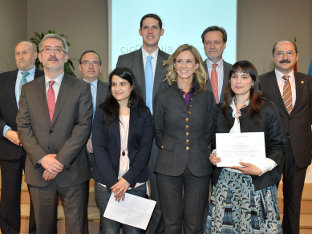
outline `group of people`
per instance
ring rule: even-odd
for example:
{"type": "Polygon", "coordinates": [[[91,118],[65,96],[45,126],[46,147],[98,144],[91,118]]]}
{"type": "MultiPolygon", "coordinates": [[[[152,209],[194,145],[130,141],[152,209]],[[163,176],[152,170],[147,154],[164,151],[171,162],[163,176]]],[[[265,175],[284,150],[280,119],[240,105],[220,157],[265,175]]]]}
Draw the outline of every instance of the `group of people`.
{"type": "Polygon", "coordinates": [[[31,202],[29,233],[57,233],[57,197],[60,196],[64,208],[66,233],[88,233],[87,208],[90,176],[95,180],[95,196],[100,212],[100,233],[119,233],[121,227],[124,233],[141,233],[142,230],[102,217],[112,193],[117,202],[123,200],[127,192],[144,198],[149,190],[150,198],[157,201],[148,228],[148,233],[299,233],[300,205],[306,170],[311,161],[312,79],[306,75],[293,70],[299,56],[296,45],[289,41],[279,41],[273,45],[272,55],[275,68],[271,72],[258,76],[255,66],[250,61],[239,61],[232,65],[221,59],[227,40],[226,30],[217,26],[207,27],[201,36],[207,58],[204,62],[197,49],[191,45],[186,44],[179,46],[171,56],[158,48],[158,43],[164,31],[160,17],[154,14],[147,14],[141,18],[139,32],[144,42],[140,49],[120,56],[115,69],[109,75],[108,83],[98,80],[103,65],[100,56],[95,50],[88,50],[82,53],[78,64],[82,79],[75,78],[64,72],[64,64],[68,58],[68,47],[65,39],[56,34],[47,34],[40,43],[38,56],[36,47],[30,42],[22,41],[15,47],[16,70],[0,74],[0,124],[2,132],[0,143],[1,186],[0,225],[2,233],[20,233],[20,197],[22,172],[25,167],[25,179],[29,187],[31,202]],[[243,162],[233,167],[216,167],[221,160],[215,147],[215,133],[238,133],[243,132],[264,132],[266,158],[254,164],[243,162]],[[283,173],[284,216],[281,224],[277,200],[277,187],[283,173]],[[43,71],[38,70],[34,65],[37,55],[43,66],[43,71]]]}

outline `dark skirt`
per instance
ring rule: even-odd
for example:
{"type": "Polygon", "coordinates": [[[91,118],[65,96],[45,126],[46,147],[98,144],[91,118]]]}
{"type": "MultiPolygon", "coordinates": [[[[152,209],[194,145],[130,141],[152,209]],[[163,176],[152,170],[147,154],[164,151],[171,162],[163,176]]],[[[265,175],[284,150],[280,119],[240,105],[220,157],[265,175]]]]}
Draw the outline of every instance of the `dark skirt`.
{"type": "Polygon", "coordinates": [[[207,220],[205,229],[205,233],[221,233],[225,234],[232,233],[282,233],[281,224],[277,200],[277,189],[275,185],[255,191],[251,176],[223,169],[217,183],[213,188],[207,220]]]}

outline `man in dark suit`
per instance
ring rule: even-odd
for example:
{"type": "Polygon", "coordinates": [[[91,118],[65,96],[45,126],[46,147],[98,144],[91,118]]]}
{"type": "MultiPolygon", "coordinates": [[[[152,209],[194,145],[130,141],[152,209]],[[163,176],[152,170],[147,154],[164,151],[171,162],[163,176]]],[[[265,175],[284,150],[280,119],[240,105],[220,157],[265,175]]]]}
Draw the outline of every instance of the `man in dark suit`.
{"type": "Polygon", "coordinates": [[[204,62],[205,64],[205,69],[207,73],[209,78],[206,85],[206,89],[212,92],[214,95],[216,103],[223,102],[225,90],[229,80],[229,75],[232,65],[224,61],[222,57],[224,49],[226,48],[227,34],[224,28],[216,26],[210,26],[204,30],[201,36],[207,58],[204,62]]]}
{"type": "MultiPolygon", "coordinates": [[[[21,186],[22,172],[24,169],[26,155],[17,133],[16,116],[18,109],[18,103],[20,96],[20,90],[22,85],[33,80],[33,79],[43,75],[43,72],[35,68],[35,61],[37,57],[37,49],[35,45],[27,41],[21,41],[15,48],[15,59],[18,70],[11,71],[0,74],[0,127],[1,131],[0,144],[1,186],[0,221],[0,225],[2,233],[20,233],[20,202],[21,186]]],[[[35,233],[35,222],[32,208],[31,211],[29,221],[29,233],[35,233]]]]}
{"type": "Polygon", "coordinates": [[[90,167],[85,146],[91,130],[92,106],[90,87],[86,82],[64,73],[64,64],[68,58],[68,47],[64,38],[56,34],[47,34],[42,40],[39,46],[39,58],[44,68],[45,75],[23,86],[20,101],[20,108],[17,115],[18,134],[27,154],[25,170],[26,181],[29,185],[31,196],[34,206],[37,234],[55,234],[57,230],[57,195],[60,194],[65,214],[66,233],[88,233],[87,211],[88,191],[90,172],[90,167]]]}
{"type": "MultiPolygon", "coordinates": [[[[92,50],[88,50],[83,52],[79,60],[79,69],[81,73],[82,79],[90,84],[91,93],[92,97],[93,113],[93,117],[95,112],[95,111],[98,106],[105,101],[106,96],[108,92],[108,84],[100,80],[99,79],[99,75],[102,70],[102,62],[101,58],[99,54],[92,50]]],[[[89,154],[89,158],[92,165],[94,163],[93,152],[92,141],[90,136],[87,143],[87,150],[89,154]]]]}
{"type": "MultiPolygon", "coordinates": [[[[153,113],[153,101],[156,95],[159,91],[168,85],[164,81],[166,73],[166,67],[162,66],[163,61],[167,60],[169,56],[168,54],[159,49],[158,45],[160,38],[164,33],[164,29],[162,27],[162,22],[159,16],[154,14],[148,14],[143,16],[140,22],[140,26],[139,33],[142,37],[143,41],[143,45],[140,49],[124,55],[119,56],[117,64],[117,67],[127,67],[132,70],[136,78],[138,84],[141,90],[147,106],[150,108],[151,113],[153,113]]],[[[163,226],[161,222],[161,213],[159,203],[159,199],[156,184],[156,179],[154,171],[156,160],[158,153],[158,149],[155,143],[153,143],[152,152],[148,165],[150,186],[151,190],[151,198],[157,201],[148,229],[150,234],[159,233],[163,233],[163,226]]]]}
{"type": "Polygon", "coordinates": [[[274,44],[273,49],[273,61],[275,65],[275,69],[260,76],[260,81],[261,87],[264,97],[274,102],[280,114],[286,141],[287,147],[284,157],[280,166],[280,170],[283,174],[284,215],[282,225],[283,229],[283,233],[299,233],[300,207],[301,201],[301,197],[305,179],[306,171],[311,162],[311,143],[312,95],[312,78],[304,74],[294,71],[294,67],[298,58],[298,52],[295,43],[288,41],[281,41],[274,44]]]}

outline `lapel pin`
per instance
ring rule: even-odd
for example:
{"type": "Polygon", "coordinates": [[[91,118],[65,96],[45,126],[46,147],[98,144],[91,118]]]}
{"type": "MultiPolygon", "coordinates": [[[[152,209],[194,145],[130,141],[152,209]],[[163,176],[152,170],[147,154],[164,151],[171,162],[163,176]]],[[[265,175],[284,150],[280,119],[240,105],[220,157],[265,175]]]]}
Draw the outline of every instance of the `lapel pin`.
{"type": "Polygon", "coordinates": [[[301,84],[304,84],[304,81],[301,81],[301,84]]]}

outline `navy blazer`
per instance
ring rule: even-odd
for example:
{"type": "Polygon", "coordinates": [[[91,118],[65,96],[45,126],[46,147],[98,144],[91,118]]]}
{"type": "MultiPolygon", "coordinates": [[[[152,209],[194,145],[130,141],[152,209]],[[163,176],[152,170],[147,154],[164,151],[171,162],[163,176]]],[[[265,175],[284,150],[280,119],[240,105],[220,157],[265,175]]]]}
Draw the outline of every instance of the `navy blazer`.
{"type": "MultiPolygon", "coordinates": [[[[114,120],[109,124],[105,118],[103,110],[101,108],[97,108],[93,123],[93,137],[92,137],[95,162],[94,167],[92,172],[94,180],[105,185],[109,188],[118,182],[119,166],[121,148],[120,137],[119,120],[114,120]]],[[[134,187],[136,183],[146,182],[148,178],[147,165],[150,156],[153,137],[154,137],[153,128],[152,117],[148,108],[146,107],[141,108],[135,107],[130,109],[128,144],[128,155],[130,162],[130,170],[122,177],[131,185],[129,186],[134,187]]]]}

